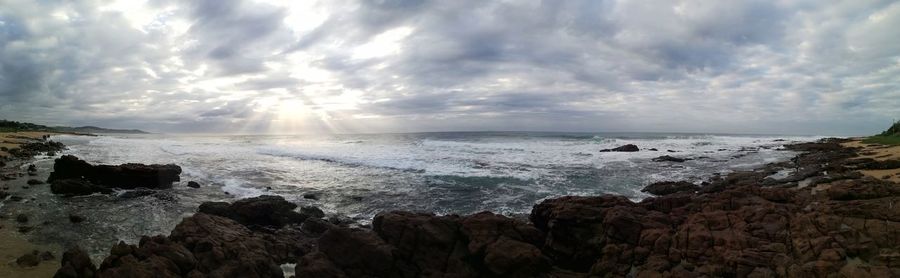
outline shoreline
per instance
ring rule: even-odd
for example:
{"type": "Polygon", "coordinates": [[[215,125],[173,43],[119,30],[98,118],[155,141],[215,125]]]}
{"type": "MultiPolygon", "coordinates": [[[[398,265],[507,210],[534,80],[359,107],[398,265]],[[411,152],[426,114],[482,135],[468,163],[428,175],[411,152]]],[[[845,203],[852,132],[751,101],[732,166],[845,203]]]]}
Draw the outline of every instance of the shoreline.
{"type": "MultiPolygon", "coordinates": [[[[680,233],[673,221],[689,226],[689,232],[697,220],[710,230],[710,217],[719,217],[724,213],[726,218],[712,221],[725,221],[734,230],[733,218],[726,216],[735,212],[720,207],[712,214],[707,214],[709,207],[721,202],[721,195],[728,195],[733,203],[735,198],[750,198],[754,209],[772,209],[772,207],[794,202],[809,202],[822,196],[838,194],[841,199],[868,201],[846,194],[849,187],[853,192],[870,184],[884,192],[864,192],[877,198],[899,199],[900,191],[895,183],[885,188],[885,183],[900,178],[899,169],[842,169],[827,164],[840,164],[838,167],[858,167],[861,163],[847,162],[861,158],[875,164],[896,159],[897,147],[875,147],[844,139],[837,142],[799,143],[788,148],[800,153],[789,162],[770,163],[749,171],[739,171],[709,178],[696,192],[673,192],[635,202],[617,196],[551,198],[535,205],[527,222],[488,212],[462,216],[382,211],[374,220],[371,228],[350,228],[349,223],[335,223],[319,218],[313,208],[300,208],[300,217],[290,213],[296,209],[282,210],[292,205],[269,199],[263,202],[236,201],[233,204],[201,205],[199,212],[182,220],[168,236],[145,236],[139,244],[129,245],[123,243],[113,246],[111,252],[99,267],[99,273],[133,275],[149,269],[168,268],[172,275],[186,275],[194,271],[207,274],[217,270],[219,273],[244,273],[230,267],[229,264],[241,265],[249,259],[256,260],[255,264],[277,266],[280,270],[285,264],[296,264],[294,271],[299,275],[325,275],[321,277],[353,277],[360,272],[378,271],[388,276],[411,273],[409,269],[382,268],[352,262],[358,260],[351,251],[375,252],[394,261],[383,262],[391,265],[412,265],[414,269],[451,273],[449,264],[434,270],[433,262],[417,261],[416,256],[428,256],[416,252],[433,252],[453,257],[454,252],[462,252],[463,257],[454,270],[469,274],[489,274],[494,276],[581,277],[602,270],[596,273],[639,274],[645,275],[738,275],[754,274],[824,273],[823,271],[860,273],[859,270],[878,278],[878,274],[900,274],[900,269],[892,259],[897,249],[879,250],[881,255],[868,254],[866,260],[846,255],[848,251],[835,251],[839,257],[853,263],[841,264],[839,268],[825,264],[837,264],[836,261],[813,260],[795,267],[777,267],[772,262],[760,263],[750,269],[732,264],[749,259],[741,255],[708,267],[695,263],[672,265],[672,258],[655,257],[657,243],[645,246],[646,230],[663,229],[654,225],[666,224],[674,227],[669,231],[652,231],[653,236],[664,238],[668,235],[669,249],[689,249],[680,255],[679,262],[704,257],[691,253],[690,243],[701,240],[688,235],[683,239],[689,246],[677,247],[680,233]],[[241,214],[254,214],[235,204],[250,203],[250,208],[273,207],[276,215],[304,218],[299,221],[256,223],[241,214]],[[200,230],[219,230],[202,236],[214,239],[212,249],[250,256],[217,259],[215,263],[203,262],[207,247],[197,248],[200,230]],[[433,245],[449,238],[452,242],[468,243],[469,251],[448,251],[433,245]],[[223,236],[260,244],[256,248],[215,241],[223,236]],[[627,263],[622,258],[607,258],[611,249],[632,248],[627,263]],[[595,250],[570,252],[579,244],[607,242],[595,250]],[[179,260],[166,253],[177,249],[181,256],[194,258],[190,264],[179,260]],[[866,172],[866,171],[890,171],[890,177],[878,179],[883,172],[866,172]],[[160,265],[160,261],[171,261],[177,265],[171,269],[171,265],[160,265]],[[559,237],[575,237],[576,241],[567,243],[559,237]],[[583,252],[596,263],[586,264],[583,252]],[[586,222],[588,226],[579,226],[568,221],[586,222]],[[472,243],[486,241],[473,250],[472,243]],[[694,214],[703,214],[703,221],[694,218],[694,214]],[[591,234],[591,229],[599,229],[601,234],[591,234]],[[615,265],[630,265],[629,271],[615,265]],[[779,179],[770,178],[783,173],[784,177],[779,179]],[[136,261],[122,259],[132,255],[136,261]],[[603,262],[620,261],[607,266],[603,262]],[[644,269],[650,263],[656,268],[644,269]],[[404,246],[417,246],[413,251],[404,246]],[[355,246],[346,246],[346,242],[353,242],[355,246]],[[262,255],[258,253],[273,253],[274,255],[262,255]]],[[[744,237],[728,238],[712,232],[704,237],[713,240],[712,248],[722,241],[726,243],[725,252],[760,252],[748,246],[734,247],[730,241],[744,242],[744,237]]],[[[766,253],[798,252],[793,242],[766,253]]],[[[73,266],[71,259],[61,263],[77,271],[91,268],[84,265],[73,266]]],[[[251,270],[264,277],[279,277],[275,271],[251,270]]],[[[744,225],[756,226],[771,220],[748,220],[744,225]]],[[[59,261],[42,262],[40,266],[59,264],[59,261]]],[[[889,214],[885,221],[900,221],[889,214]]],[[[828,196],[822,201],[836,201],[828,196]]],[[[70,257],[78,253],[69,249],[70,257]]],[[[749,236],[761,239],[751,231],[749,236]]],[[[872,207],[863,207],[869,214],[872,207]]],[[[782,210],[797,210],[788,206],[782,210]]],[[[823,251],[816,250],[819,258],[823,251]]]]}
{"type": "MultiPolygon", "coordinates": [[[[46,179],[46,174],[28,173],[26,166],[35,161],[35,157],[17,157],[4,150],[0,150],[0,160],[4,165],[0,169],[0,174],[3,178],[1,196],[3,201],[0,205],[0,246],[4,246],[0,254],[0,277],[50,277],[57,271],[60,261],[60,257],[64,248],[56,244],[40,243],[32,241],[29,231],[24,233],[19,229],[40,229],[40,224],[36,218],[24,223],[19,223],[16,218],[18,212],[10,211],[10,206],[5,202],[12,202],[12,198],[20,198],[28,190],[43,190],[43,186],[27,184],[29,179],[46,179]],[[33,251],[50,252],[54,257],[40,260],[36,266],[22,267],[16,261],[24,255],[33,251]]],[[[26,144],[46,142],[48,136],[62,134],[55,132],[18,132],[0,133],[0,145],[8,150],[16,149],[26,144]]]]}

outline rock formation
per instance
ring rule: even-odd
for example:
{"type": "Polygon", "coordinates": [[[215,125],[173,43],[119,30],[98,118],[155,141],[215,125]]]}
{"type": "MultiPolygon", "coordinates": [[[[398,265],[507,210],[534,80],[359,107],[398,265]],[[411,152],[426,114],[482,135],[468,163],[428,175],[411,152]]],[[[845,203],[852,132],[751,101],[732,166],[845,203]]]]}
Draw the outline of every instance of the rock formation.
{"type": "Polygon", "coordinates": [[[162,165],[157,164],[149,165],[131,163],[119,165],[92,165],[71,155],[65,155],[56,159],[53,167],[54,171],[50,175],[47,181],[51,183],[51,189],[54,194],[75,195],[85,195],[97,192],[102,193],[109,193],[113,188],[128,189],[142,188],[155,189],[171,188],[173,182],[180,180],[181,168],[174,164],[162,165]]]}
{"type": "Polygon", "coordinates": [[[66,252],[58,277],[194,277],[282,277],[281,263],[296,263],[296,277],[803,277],[900,277],[900,192],[898,184],[851,174],[870,162],[856,157],[855,150],[840,147],[837,141],[827,140],[819,143],[793,146],[794,150],[807,151],[790,162],[773,164],[753,171],[735,172],[712,179],[695,192],[693,183],[671,183],[647,190],[662,195],[635,202],[623,197],[610,195],[591,197],[569,196],[546,200],[534,206],[529,223],[488,212],[465,216],[428,214],[397,211],[377,214],[370,229],[342,227],[293,211],[297,207],[278,197],[266,196],[229,203],[205,203],[197,214],[184,219],[168,236],[144,237],[138,245],[117,244],[97,270],[72,257],[78,250],[66,252]],[[772,173],[792,168],[795,173],[783,179],[771,179],[772,173]]]}

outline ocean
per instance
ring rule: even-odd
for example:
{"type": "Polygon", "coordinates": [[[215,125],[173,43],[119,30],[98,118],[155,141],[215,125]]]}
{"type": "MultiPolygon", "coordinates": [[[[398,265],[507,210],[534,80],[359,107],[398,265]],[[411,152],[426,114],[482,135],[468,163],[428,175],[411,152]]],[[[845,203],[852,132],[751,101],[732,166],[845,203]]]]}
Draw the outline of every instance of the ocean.
{"type": "MultiPolygon", "coordinates": [[[[543,199],[568,195],[618,194],[637,201],[650,196],[640,191],[648,183],[670,180],[702,181],[714,174],[752,168],[767,163],[786,160],[796,154],[781,148],[786,143],[815,140],[820,137],[636,133],[448,132],[443,133],[335,135],[320,136],[300,135],[107,135],[95,137],[61,135],[52,137],[70,147],[64,154],[72,154],[89,162],[102,164],[143,163],[177,164],[183,168],[182,181],[163,193],[139,196],[123,191],[109,196],[97,195],[69,198],[51,198],[42,213],[74,213],[86,216],[88,221],[74,230],[67,224],[42,232],[45,240],[61,242],[82,241],[92,253],[98,256],[107,252],[110,245],[119,240],[134,243],[142,235],[167,234],[183,217],[192,214],[203,201],[228,201],[260,195],[279,195],[299,205],[310,205],[322,208],[327,214],[365,224],[378,212],[393,210],[421,211],[442,214],[468,214],[486,210],[520,218],[543,199]],[[599,152],[626,144],[636,144],[640,152],[599,152]],[[651,161],[661,155],[693,159],[682,163],[651,161]],[[203,185],[198,189],[185,187],[189,180],[203,185]],[[303,195],[315,195],[318,200],[308,199],[303,195]]],[[[38,167],[50,171],[53,157],[39,158],[38,167]]]]}

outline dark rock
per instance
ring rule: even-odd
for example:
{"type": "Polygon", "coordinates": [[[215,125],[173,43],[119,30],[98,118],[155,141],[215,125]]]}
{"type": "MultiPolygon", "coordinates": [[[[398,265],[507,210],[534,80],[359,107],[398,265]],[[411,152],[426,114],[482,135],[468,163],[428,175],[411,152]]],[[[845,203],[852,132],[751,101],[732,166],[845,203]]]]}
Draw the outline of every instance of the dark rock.
{"type": "Polygon", "coordinates": [[[264,195],[262,196],[239,200],[231,204],[219,202],[208,202],[201,204],[199,211],[205,213],[229,218],[248,226],[266,226],[279,228],[291,224],[301,224],[307,217],[306,215],[292,211],[298,206],[287,201],[282,196],[274,196],[264,195]]]}
{"type": "Polygon", "coordinates": [[[200,184],[194,181],[189,181],[187,184],[188,187],[195,188],[200,188],[200,184]]]}
{"type": "Polygon", "coordinates": [[[34,164],[30,164],[27,168],[27,172],[37,172],[37,169],[35,165],[34,164]]]}
{"type": "Polygon", "coordinates": [[[81,179],[56,179],[51,184],[51,193],[69,196],[80,195],[89,195],[95,193],[102,193],[106,194],[114,192],[111,189],[103,186],[93,184],[89,181],[81,179]]]}
{"type": "Polygon", "coordinates": [[[317,194],[311,193],[305,193],[304,195],[303,193],[303,198],[307,199],[318,200],[319,200],[319,196],[317,194]]]}
{"type": "Polygon", "coordinates": [[[601,152],[635,152],[639,151],[639,149],[636,145],[632,144],[629,144],[610,149],[605,149],[599,151],[601,152]]]}
{"type": "Polygon", "coordinates": [[[672,153],[678,152],[679,151],[671,150],[670,149],[665,151],[672,153]]]}
{"type": "Polygon", "coordinates": [[[54,276],[54,278],[89,278],[96,277],[97,273],[97,269],[86,252],[78,247],[73,247],[63,253],[61,261],[61,267],[54,276]]]}
{"type": "Polygon", "coordinates": [[[681,163],[692,159],[674,157],[667,155],[663,155],[665,156],[660,156],[652,159],[652,161],[657,162],[672,162],[681,163]]]}
{"type": "Polygon", "coordinates": [[[300,208],[300,213],[314,218],[324,218],[325,214],[322,210],[317,207],[313,206],[304,206],[300,208]]]}
{"type": "Polygon", "coordinates": [[[33,179],[29,179],[27,182],[27,184],[32,185],[37,185],[44,184],[44,182],[39,180],[33,179]]]}
{"type": "Polygon", "coordinates": [[[69,219],[71,223],[80,223],[86,220],[83,216],[81,216],[73,214],[69,214],[68,219],[69,219]]]}
{"type": "Polygon", "coordinates": [[[40,257],[42,261],[46,261],[55,259],[55,256],[49,251],[44,251],[39,254],[39,258],[40,257]]]}
{"type": "Polygon", "coordinates": [[[47,181],[53,183],[62,180],[82,179],[101,187],[112,188],[132,189],[140,187],[154,189],[170,188],[173,182],[180,180],[181,167],[172,164],[164,165],[156,164],[152,165],[136,164],[132,163],[115,166],[111,165],[92,165],[71,155],[65,155],[55,160],[54,169],[47,181]]]}
{"type": "Polygon", "coordinates": [[[16,221],[20,223],[27,223],[29,220],[28,216],[24,214],[18,214],[16,217],[16,221]]]}
{"type": "Polygon", "coordinates": [[[658,151],[658,149],[656,148],[650,148],[646,150],[650,151],[658,151]]]}
{"type": "Polygon", "coordinates": [[[41,258],[38,256],[37,251],[23,255],[16,259],[16,263],[21,267],[32,267],[36,266],[41,262],[41,258]]]}
{"type": "Polygon", "coordinates": [[[640,191],[649,193],[654,195],[661,196],[682,192],[696,192],[699,188],[698,186],[692,183],[683,181],[674,182],[668,181],[664,181],[662,182],[655,182],[645,187],[640,191]]]}
{"type": "Polygon", "coordinates": [[[19,233],[26,234],[33,230],[33,227],[31,226],[20,226],[16,228],[19,233]]]}

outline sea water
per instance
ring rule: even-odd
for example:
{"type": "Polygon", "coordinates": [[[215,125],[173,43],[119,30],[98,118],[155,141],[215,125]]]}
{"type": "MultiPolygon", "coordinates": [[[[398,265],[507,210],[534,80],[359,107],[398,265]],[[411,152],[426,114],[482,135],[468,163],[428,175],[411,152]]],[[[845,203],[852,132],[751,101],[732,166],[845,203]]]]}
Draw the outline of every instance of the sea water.
{"type": "MultiPolygon", "coordinates": [[[[62,214],[73,211],[89,218],[79,231],[58,227],[61,231],[43,234],[50,241],[86,241],[96,257],[106,253],[110,245],[119,240],[133,243],[142,235],[167,234],[182,218],[195,212],[198,205],[205,201],[228,201],[262,195],[279,195],[299,205],[313,205],[321,208],[328,214],[367,224],[376,213],[393,210],[421,211],[442,214],[468,214],[486,210],[516,217],[529,213],[533,205],[544,199],[568,195],[618,194],[636,201],[650,196],[639,190],[651,182],[685,180],[699,183],[714,174],[752,168],[767,163],[786,160],[796,154],[782,149],[785,143],[816,140],[820,137],[636,133],[452,132],[444,133],[334,135],[106,135],[95,137],[61,135],[52,137],[70,147],[62,154],[71,154],[95,164],[145,163],[176,164],[183,168],[182,181],[163,193],[131,198],[121,198],[126,192],[70,198],[47,197],[53,199],[43,211],[62,214]],[[626,144],[634,144],[642,149],[637,152],[599,152],[626,144]],[[693,159],[682,163],[651,161],[661,155],[693,159]],[[199,189],[185,187],[188,180],[202,184],[199,189]]],[[[51,157],[41,163],[46,170],[53,166],[51,157]]]]}

